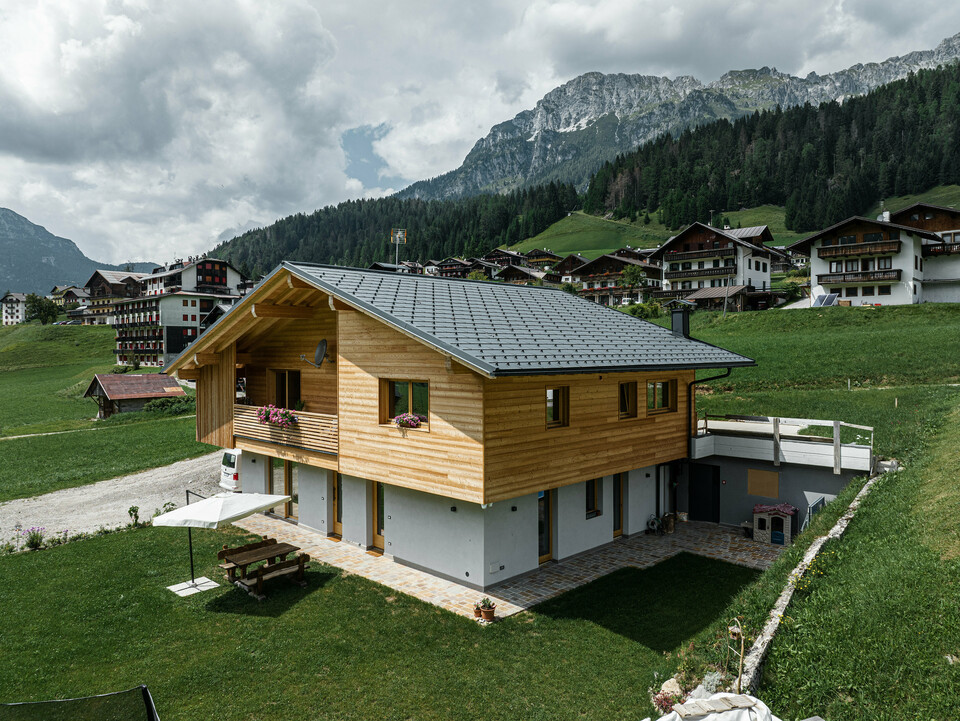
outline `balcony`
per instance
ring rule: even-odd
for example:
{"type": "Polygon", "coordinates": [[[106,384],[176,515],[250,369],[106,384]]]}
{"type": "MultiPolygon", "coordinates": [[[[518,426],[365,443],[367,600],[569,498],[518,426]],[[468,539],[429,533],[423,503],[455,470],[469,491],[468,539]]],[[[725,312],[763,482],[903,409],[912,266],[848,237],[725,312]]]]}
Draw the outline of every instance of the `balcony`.
{"type": "Polygon", "coordinates": [[[664,273],[664,279],[669,280],[684,278],[697,278],[708,277],[729,276],[736,275],[737,271],[736,265],[730,265],[721,267],[711,268],[696,269],[677,271],[671,271],[664,273]]]}
{"type": "Polygon", "coordinates": [[[848,283],[889,282],[896,282],[900,281],[901,275],[901,269],[894,270],[872,271],[840,273],[817,274],[817,284],[848,283]]]}
{"type": "Polygon", "coordinates": [[[922,249],[922,257],[933,257],[956,254],[960,254],[960,243],[946,243],[941,245],[925,245],[922,249]]]}
{"type": "Polygon", "coordinates": [[[650,293],[650,297],[654,299],[680,298],[693,292],[696,289],[675,289],[671,290],[656,290],[650,293]]]}
{"type": "Polygon", "coordinates": [[[818,258],[848,257],[853,256],[890,254],[898,254],[901,249],[902,241],[898,240],[881,241],[834,246],[821,247],[817,249],[818,258]]]}
{"type": "Polygon", "coordinates": [[[718,248],[716,249],[708,249],[695,251],[677,252],[667,252],[664,256],[664,263],[677,261],[694,259],[715,258],[732,257],[736,255],[736,248],[718,248]]]}
{"type": "Polygon", "coordinates": [[[296,448],[332,455],[338,454],[338,416],[302,411],[294,411],[298,421],[292,428],[282,429],[272,425],[261,424],[257,417],[257,406],[234,405],[234,435],[239,438],[244,438],[265,443],[296,448]]]}

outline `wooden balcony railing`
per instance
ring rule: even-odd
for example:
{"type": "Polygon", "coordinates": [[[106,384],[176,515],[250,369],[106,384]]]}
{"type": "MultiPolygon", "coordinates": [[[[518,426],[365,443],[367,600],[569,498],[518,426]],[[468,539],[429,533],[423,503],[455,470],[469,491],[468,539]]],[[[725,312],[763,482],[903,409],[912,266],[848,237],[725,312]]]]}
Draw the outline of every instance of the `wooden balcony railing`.
{"type": "Polygon", "coordinates": [[[238,437],[336,455],[338,451],[338,416],[301,411],[293,411],[299,421],[287,430],[271,425],[260,424],[257,415],[257,406],[234,405],[234,435],[238,437]]]}
{"type": "Polygon", "coordinates": [[[710,258],[718,258],[734,256],[736,253],[736,248],[719,248],[715,249],[707,249],[694,251],[676,252],[668,252],[664,254],[664,263],[674,262],[682,260],[710,258]]]}
{"type": "Polygon", "coordinates": [[[821,247],[817,249],[818,258],[844,257],[867,255],[890,254],[896,254],[900,252],[902,240],[888,240],[863,243],[857,243],[845,245],[821,247]]]}
{"type": "Polygon", "coordinates": [[[840,273],[817,274],[817,282],[820,284],[839,283],[855,283],[872,282],[899,281],[901,277],[901,269],[894,270],[872,271],[840,273]]]}
{"type": "Polygon", "coordinates": [[[737,271],[736,265],[729,265],[720,267],[674,271],[669,271],[664,273],[664,278],[668,280],[680,278],[711,277],[736,275],[737,271]]]}
{"type": "Polygon", "coordinates": [[[960,243],[946,243],[939,245],[925,245],[922,249],[922,256],[926,257],[956,254],[960,254],[960,243]]]}

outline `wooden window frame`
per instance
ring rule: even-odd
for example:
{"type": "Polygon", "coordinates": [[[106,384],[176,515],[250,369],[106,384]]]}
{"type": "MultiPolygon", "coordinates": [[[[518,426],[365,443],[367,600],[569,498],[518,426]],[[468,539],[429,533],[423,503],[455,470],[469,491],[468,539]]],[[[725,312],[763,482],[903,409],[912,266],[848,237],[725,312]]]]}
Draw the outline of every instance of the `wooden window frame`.
{"type": "Polygon", "coordinates": [[[585,481],[585,517],[587,520],[595,518],[602,515],[601,501],[602,497],[602,477],[585,481]]]}
{"type": "Polygon", "coordinates": [[[677,411],[678,403],[677,394],[677,383],[676,379],[668,379],[666,380],[651,380],[647,382],[647,398],[646,411],[648,415],[652,415],[675,412],[677,411]],[[657,386],[661,386],[666,385],[669,396],[669,400],[667,406],[659,407],[656,404],[656,399],[658,395],[656,391],[657,386]],[[654,402],[651,407],[651,386],[654,386],[654,402]]]}
{"type": "Polygon", "coordinates": [[[637,381],[625,381],[618,384],[618,415],[620,420],[624,420],[635,419],[639,417],[638,390],[638,385],[637,381]],[[623,402],[626,398],[627,402],[627,409],[625,412],[623,402]],[[632,410],[630,405],[632,399],[632,410]]]}
{"type": "Polygon", "coordinates": [[[407,410],[402,412],[412,413],[413,397],[413,384],[419,383],[427,386],[427,410],[426,417],[418,428],[403,428],[407,431],[429,432],[430,420],[430,384],[428,380],[412,378],[407,379],[399,378],[381,378],[379,386],[379,424],[387,426],[395,426],[393,418],[390,414],[391,384],[406,383],[410,386],[408,390],[408,405],[407,410]]]}
{"type": "Polygon", "coordinates": [[[545,426],[547,429],[564,427],[568,427],[570,418],[569,409],[569,386],[547,386],[544,390],[544,402],[545,426]],[[549,418],[547,400],[547,395],[550,391],[554,391],[554,405],[558,412],[556,421],[549,418]]]}

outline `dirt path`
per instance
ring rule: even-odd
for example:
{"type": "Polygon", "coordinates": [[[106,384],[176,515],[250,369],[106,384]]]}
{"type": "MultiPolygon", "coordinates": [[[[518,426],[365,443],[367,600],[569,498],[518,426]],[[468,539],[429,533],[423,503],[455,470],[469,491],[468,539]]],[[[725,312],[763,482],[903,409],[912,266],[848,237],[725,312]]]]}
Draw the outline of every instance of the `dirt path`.
{"type": "Polygon", "coordinates": [[[113,527],[129,522],[128,510],[131,506],[138,505],[141,520],[149,519],[156,509],[171,501],[180,506],[185,503],[185,490],[189,489],[206,496],[219,492],[219,466],[222,450],[196,458],[181,461],[162,467],[79,487],[61,490],[26,499],[19,499],[0,503],[0,540],[6,540],[13,536],[18,523],[23,529],[35,526],[44,527],[48,536],[66,529],[71,533],[96,531],[100,526],[113,527]]]}

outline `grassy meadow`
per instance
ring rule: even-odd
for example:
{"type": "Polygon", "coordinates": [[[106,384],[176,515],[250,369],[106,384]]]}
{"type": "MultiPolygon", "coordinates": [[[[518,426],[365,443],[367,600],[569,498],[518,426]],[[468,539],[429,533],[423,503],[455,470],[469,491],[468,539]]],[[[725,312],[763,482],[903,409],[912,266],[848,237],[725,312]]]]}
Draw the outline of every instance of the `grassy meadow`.
{"type": "MultiPolygon", "coordinates": [[[[148,469],[209,452],[211,447],[195,442],[193,418],[169,419],[143,413],[118,416],[107,421],[94,421],[97,411],[96,402],[82,397],[95,373],[109,373],[114,367],[114,329],[104,326],[44,326],[32,323],[0,328],[0,455],[5,460],[0,466],[0,501],[30,496],[148,469]]],[[[140,372],[157,372],[154,368],[140,372]]]]}

